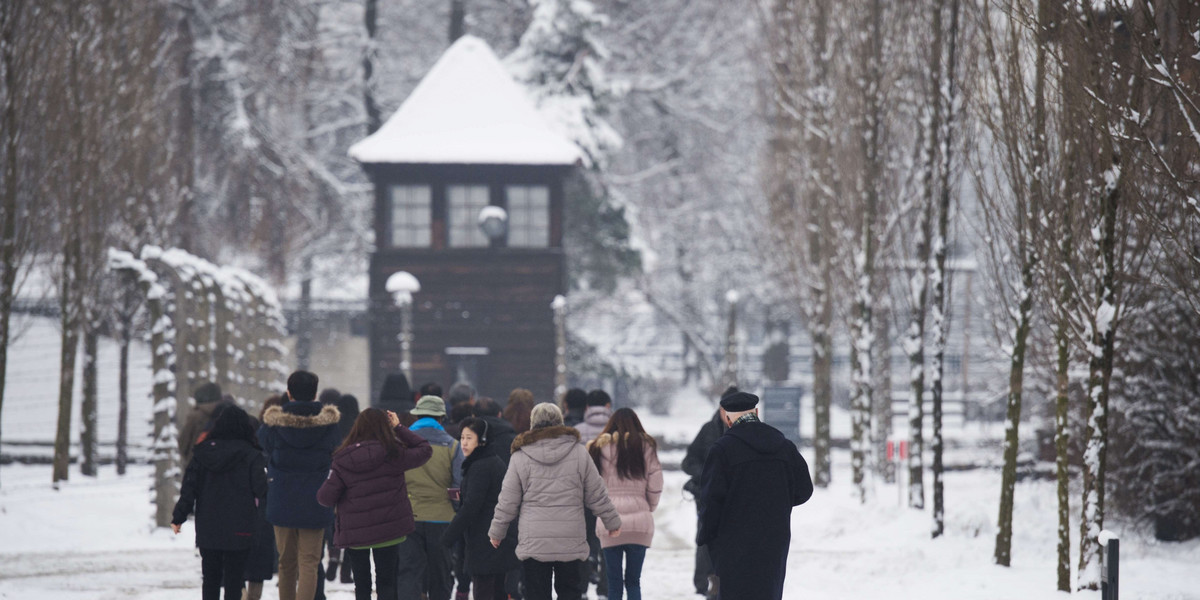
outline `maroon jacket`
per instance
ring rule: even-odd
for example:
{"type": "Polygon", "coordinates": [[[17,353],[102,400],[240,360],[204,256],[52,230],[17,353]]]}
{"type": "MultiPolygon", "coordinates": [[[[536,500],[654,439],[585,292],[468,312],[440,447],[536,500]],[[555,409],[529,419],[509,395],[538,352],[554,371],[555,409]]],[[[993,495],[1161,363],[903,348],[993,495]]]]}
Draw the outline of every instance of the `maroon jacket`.
{"type": "Polygon", "coordinates": [[[383,445],[375,441],[357,443],[338,452],[333,456],[331,473],[317,493],[317,500],[321,505],[336,508],[336,525],[334,531],[334,544],[341,548],[364,547],[396,539],[412,533],[415,528],[414,515],[408,496],[404,473],[426,463],[432,455],[432,447],[428,441],[401,425],[394,429],[401,443],[401,453],[395,458],[387,458],[383,445]]]}

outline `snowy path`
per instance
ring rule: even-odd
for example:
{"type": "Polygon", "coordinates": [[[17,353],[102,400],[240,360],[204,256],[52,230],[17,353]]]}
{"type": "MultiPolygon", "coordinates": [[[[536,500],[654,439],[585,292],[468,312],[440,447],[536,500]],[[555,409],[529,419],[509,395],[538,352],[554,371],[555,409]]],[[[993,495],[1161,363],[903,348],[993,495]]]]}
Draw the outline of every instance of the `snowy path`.
{"type": "MultiPolygon", "coordinates": [[[[928,513],[898,507],[893,487],[882,486],[875,501],[863,507],[854,502],[850,487],[842,483],[818,492],[810,503],[795,510],[786,598],[810,600],[873,599],[981,599],[1062,600],[1054,590],[1053,487],[1044,482],[1018,485],[1013,567],[1007,570],[990,564],[996,487],[993,471],[952,473],[947,483],[948,513],[947,537],[936,541],[928,538],[928,513]]],[[[199,596],[200,566],[189,525],[179,537],[149,528],[148,467],[138,466],[120,479],[107,467],[96,481],[74,476],[60,492],[50,489],[48,466],[4,466],[0,502],[0,599],[105,600],[119,598],[166,600],[194,600],[199,596]]],[[[696,600],[691,584],[695,505],[679,491],[685,476],[674,470],[667,473],[665,496],[655,517],[659,528],[642,577],[644,597],[650,600],[696,600]]],[[[1200,600],[1200,542],[1155,545],[1128,531],[1123,540],[1122,597],[1131,600],[1200,600]]],[[[334,582],[327,593],[331,600],[353,599],[351,586],[334,582]]],[[[268,583],[265,598],[278,598],[268,583]]],[[[1096,599],[1098,592],[1071,596],[1096,599]]],[[[835,476],[845,470],[835,461],[835,476]]]]}

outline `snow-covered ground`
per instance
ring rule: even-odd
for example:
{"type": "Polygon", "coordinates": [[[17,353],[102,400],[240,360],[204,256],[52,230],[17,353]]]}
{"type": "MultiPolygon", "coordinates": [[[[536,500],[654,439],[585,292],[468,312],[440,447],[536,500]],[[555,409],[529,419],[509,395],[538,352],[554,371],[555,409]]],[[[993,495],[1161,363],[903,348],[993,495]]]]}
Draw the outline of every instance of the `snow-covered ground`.
{"type": "MultiPolygon", "coordinates": [[[[950,473],[946,482],[947,534],[940,540],[929,539],[929,513],[900,507],[892,486],[878,486],[872,503],[858,505],[847,482],[847,456],[838,454],[835,484],[792,513],[793,538],[785,597],[800,599],[1062,599],[1054,590],[1054,488],[1047,481],[1018,484],[1013,568],[995,567],[991,561],[999,478],[993,470],[950,473]]],[[[57,492],[50,488],[48,466],[5,466],[0,494],[0,599],[97,600],[119,598],[155,600],[194,599],[199,595],[200,563],[192,547],[194,530],[188,525],[178,537],[150,527],[149,468],[138,465],[122,478],[106,467],[96,479],[77,477],[57,492]]],[[[1200,599],[1200,542],[1161,544],[1116,526],[1122,536],[1122,598],[1165,600],[1200,599]]],[[[656,514],[658,530],[643,576],[644,597],[658,600],[695,600],[691,585],[695,504],[682,493],[683,473],[669,471],[663,500],[656,514]]],[[[331,582],[327,596],[332,599],[352,599],[352,586],[331,582]]],[[[278,597],[270,584],[265,597],[278,597]]],[[[1074,596],[1098,599],[1097,592],[1074,596]]]]}
{"type": "MultiPolygon", "coordinates": [[[[1056,509],[1053,482],[1026,480],[1017,485],[1012,568],[992,565],[1000,474],[993,466],[946,474],[946,535],[936,541],[929,538],[930,512],[903,508],[896,485],[874,483],[868,504],[859,504],[850,485],[848,453],[835,451],[833,485],[793,512],[791,549],[785,599],[1062,599],[1055,587],[1056,509]]],[[[99,478],[83,478],[73,465],[70,481],[53,490],[49,465],[13,465],[0,466],[0,599],[102,600],[113,598],[169,600],[199,597],[200,567],[190,523],[179,536],[151,527],[150,467],[135,464],[123,478],[110,466],[102,466],[99,478]]],[[[56,389],[57,347],[54,328],[43,322],[29,324],[12,358],[19,368],[10,370],[11,382],[3,421],[5,441],[52,439],[56,389]]],[[[1110,521],[1109,528],[1122,537],[1121,596],[1127,599],[1200,600],[1200,540],[1166,545],[1123,523],[1110,521]]],[[[656,515],[658,530],[643,576],[644,597],[653,600],[695,600],[691,582],[696,505],[681,489],[686,479],[680,471],[667,471],[665,494],[656,515]]],[[[712,414],[713,407],[691,393],[676,397],[670,416],[643,415],[645,427],[666,443],[686,443],[712,414]]],[[[150,402],[137,390],[131,392],[131,439],[143,434],[150,402]]],[[[948,463],[995,464],[996,460],[979,460],[981,445],[964,444],[949,450],[948,463]]],[[[115,354],[108,345],[101,359],[101,388],[114,388],[115,354]]],[[[115,394],[101,392],[101,429],[114,431],[115,394]]],[[[986,444],[996,433],[988,429],[963,429],[950,435],[986,444]]],[[[328,583],[329,599],[353,599],[352,585],[328,583]]],[[[683,452],[674,449],[663,463],[677,463],[683,452]]],[[[265,598],[277,598],[276,590],[268,584],[265,598]]],[[[1098,593],[1073,594],[1081,598],[1100,598],[1098,593]]]]}

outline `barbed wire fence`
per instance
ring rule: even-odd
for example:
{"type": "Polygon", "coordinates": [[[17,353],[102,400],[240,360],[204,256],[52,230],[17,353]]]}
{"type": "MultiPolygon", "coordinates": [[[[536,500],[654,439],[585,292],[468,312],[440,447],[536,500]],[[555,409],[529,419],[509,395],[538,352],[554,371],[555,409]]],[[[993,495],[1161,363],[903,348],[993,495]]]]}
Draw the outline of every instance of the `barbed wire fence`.
{"type": "Polygon", "coordinates": [[[182,250],[145,246],[138,254],[110,247],[107,266],[126,285],[136,287],[144,298],[144,309],[148,315],[153,377],[152,445],[149,459],[155,464],[151,498],[155,508],[155,526],[169,527],[182,473],[179,464],[178,421],[191,411],[193,391],[205,382],[214,381],[241,406],[253,414],[266,396],[281,389],[286,372],[286,323],[281,304],[271,287],[262,279],[243,269],[219,266],[182,250]]]}

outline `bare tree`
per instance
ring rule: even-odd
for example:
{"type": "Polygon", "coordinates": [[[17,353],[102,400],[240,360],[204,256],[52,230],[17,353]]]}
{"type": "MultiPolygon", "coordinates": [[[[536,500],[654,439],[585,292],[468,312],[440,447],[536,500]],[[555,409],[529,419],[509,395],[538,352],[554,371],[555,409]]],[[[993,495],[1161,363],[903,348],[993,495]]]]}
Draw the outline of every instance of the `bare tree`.
{"type": "Polygon", "coordinates": [[[5,2],[0,7],[0,69],[3,77],[2,100],[0,107],[0,153],[3,163],[0,167],[0,305],[0,417],[2,417],[7,375],[8,348],[14,337],[11,327],[11,315],[23,276],[27,271],[37,237],[34,233],[40,225],[41,213],[30,192],[39,184],[32,180],[39,177],[38,170],[29,168],[27,154],[21,143],[22,135],[27,129],[29,107],[38,94],[38,80],[33,76],[40,49],[46,41],[44,31],[30,26],[38,17],[29,14],[27,3],[5,2]]]}
{"type": "Polygon", "coordinates": [[[997,532],[994,555],[996,563],[1007,567],[1011,563],[1012,515],[1028,339],[1035,316],[1033,302],[1038,289],[1037,275],[1041,258],[1034,242],[1039,239],[1046,194],[1045,179],[1049,170],[1040,166],[1049,159],[1045,151],[1046,120],[1045,107],[1049,49],[1041,30],[1030,30],[1037,11],[1028,0],[983,0],[978,17],[984,45],[984,85],[978,113],[994,141],[991,155],[984,159],[997,165],[997,171],[987,172],[976,166],[977,189],[983,202],[990,258],[999,297],[1009,316],[1010,363],[1006,415],[1007,424],[997,532]]]}
{"type": "Polygon", "coordinates": [[[814,454],[813,459],[814,482],[823,488],[831,482],[830,443],[830,410],[832,402],[834,247],[836,243],[833,209],[841,187],[834,149],[840,134],[833,125],[836,96],[834,50],[832,6],[825,2],[777,0],[768,11],[760,11],[769,57],[773,139],[769,147],[766,230],[771,233],[772,244],[764,255],[785,284],[788,302],[799,306],[811,337],[813,349],[814,454]]]}
{"type": "MultiPolygon", "coordinates": [[[[948,29],[944,33],[948,47],[945,63],[945,85],[940,87],[934,101],[944,105],[940,149],[940,187],[937,227],[933,240],[934,262],[932,268],[932,301],[934,338],[932,366],[932,437],[933,519],[932,536],[936,538],[944,533],[944,505],[943,458],[944,442],[942,434],[943,402],[943,379],[944,357],[948,332],[949,276],[946,266],[949,229],[951,212],[956,206],[958,184],[953,153],[956,141],[954,136],[958,125],[958,73],[961,0],[950,0],[948,29]]],[[[934,20],[934,34],[941,38],[943,29],[941,13],[945,8],[944,0],[937,0],[937,13],[934,20]]]]}
{"type": "Polygon", "coordinates": [[[854,309],[851,317],[851,363],[853,386],[851,401],[851,456],[852,476],[860,501],[866,501],[865,474],[873,397],[871,358],[874,345],[874,326],[876,261],[879,242],[880,198],[884,175],[884,118],[883,97],[884,71],[883,57],[884,35],[882,0],[865,0],[861,10],[861,34],[854,52],[860,71],[854,74],[861,105],[858,109],[856,131],[860,165],[855,183],[861,217],[853,258],[854,309]]]}

